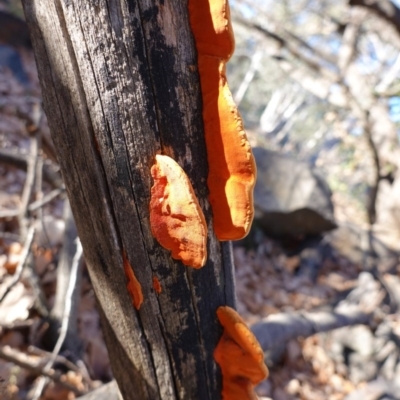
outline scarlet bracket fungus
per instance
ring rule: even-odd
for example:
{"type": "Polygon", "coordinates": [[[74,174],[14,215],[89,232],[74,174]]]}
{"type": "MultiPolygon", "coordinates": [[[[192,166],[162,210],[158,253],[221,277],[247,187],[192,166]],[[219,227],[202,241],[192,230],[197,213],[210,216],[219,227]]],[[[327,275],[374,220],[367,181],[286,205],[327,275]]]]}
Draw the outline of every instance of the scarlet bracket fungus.
{"type": "Polygon", "coordinates": [[[223,400],[252,400],[256,399],[254,392],[254,385],[258,384],[268,376],[268,370],[264,362],[263,352],[258,342],[243,320],[235,310],[229,307],[226,306],[217,308],[217,316],[224,329],[223,334],[214,352],[214,359],[219,365],[221,369],[223,380],[222,396],[223,400]]]}
{"type": "Polygon", "coordinates": [[[162,288],[160,283],[157,277],[155,275],[153,278],[153,287],[156,292],[156,293],[160,294],[162,292],[162,288]]]}
{"type": "Polygon", "coordinates": [[[189,0],[188,7],[191,27],[194,34],[198,53],[208,55],[219,57],[227,61],[230,58],[234,51],[235,44],[233,31],[231,23],[229,3],[227,0],[189,0]]]}
{"type": "Polygon", "coordinates": [[[230,18],[229,6],[227,0],[189,0],[189,10],[190,22],[198,53],[198,64],[203,102],[203,117],[209,168],[209,173],[207,182],[210,194],[209,199],[214,213],[214,230],[219,240],[236,240],[246,236],[249,231],[254,214],[253,203],[253,192],[256,174],[256,168],[250,145],[247,139],[240,114],[234,102],[226,80],[225,66],[234,49],[234,41],[230,18]]]}
{"type": "Polygon", "coordinates": [[[133,304],[136,309],[139,310],[141,305],[143,301],[143,295],[142,291],[141,286],[134,273],[132,267],[129,262],[126,256],[125,252],[123,252],[123,264],[126,277],[128,282],[127,287],[129,293],[133,304]]]}
{"type": "Polygon", "coordinates": [[[199,55],[198,61],[203,93],[203,115],[209,165],[208,185],[210,193],[209,198],[213,209],[214,219],[214,229],[219,240],[237,240],[247,235],[253,218],[253,190],[255,182],[255,173],[256,169],[250,145],[247,140],[242,121],[227,84],[225,72],[225,62],[215,57],[199,55]]]}
{"type": "Polygon", "coordinates": [[[205,264],[207,256],[207,227],[205,219],[188,177],[179,165],[170,157],[163,155],[156,155],[156,162],[151,169],[151,174],[154,180],[154,184],[151,190],[150,211],[150,224],[153,235],[163,247],[171,251],[172,258],[181,260],[183,264],[196,268],[201,268],[205,264]]]}

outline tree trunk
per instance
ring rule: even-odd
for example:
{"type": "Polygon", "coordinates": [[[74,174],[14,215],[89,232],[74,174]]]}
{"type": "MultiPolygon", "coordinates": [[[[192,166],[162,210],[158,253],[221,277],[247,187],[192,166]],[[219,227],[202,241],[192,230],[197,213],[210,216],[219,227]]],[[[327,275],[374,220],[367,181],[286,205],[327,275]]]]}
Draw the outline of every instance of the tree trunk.
{"type": "Polygon", "coordinates": [[[234,306],[234,283],[228,242],[220,246],[213,233],[211,212],[207,197],[207,158],[203,133],[202,110],[195,48],[188,20],[187,2],[178,0],[91,0],[22,0],[31,35],[42,88],[45,109],[84,253],[99,305],[103,328],[114,375],[124,399],[206,399],[215,400],[220,398],[221,376],[212,355],[221,332],[216,317],[216,308],[221,305],[234,306]],[[178,162],[190,178],[208,224],[208,261],[202,269],[194,270],[172,259],[169,252],[161,247],[152,236],[149,223],[149,207],[151,180],[150,169],[158,152],[170,156],[178,162]],[[122,255],[124,250],[142,289],[145,300],[138,311],[134,308],[126,287],[122,255]],[[154,275],[161,281],[162,291],[158,296],[151,284],[154,275]]]}

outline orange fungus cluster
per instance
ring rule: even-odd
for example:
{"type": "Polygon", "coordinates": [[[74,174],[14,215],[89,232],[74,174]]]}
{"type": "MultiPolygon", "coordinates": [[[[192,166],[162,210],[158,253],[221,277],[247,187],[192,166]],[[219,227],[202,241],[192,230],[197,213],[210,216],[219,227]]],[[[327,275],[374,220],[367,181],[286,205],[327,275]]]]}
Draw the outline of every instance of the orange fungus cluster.
{"type": "Polygon", "coordinates": [[[254,385],[258,384],[268,376],[268,370],[264,362],[263,352],[258,342],[243,320],[235,310],[226,306],[218,307],[217,316],[224,329],[223,334],[214,352],[214,358],[221,369],[223,381],[222,396],[223,400],[255,400],[254,385]]]}
{"type": "Polygon", "coordinates": [[[246,236],[250,228],[254,213],[253,206],[253,191],[255,183],[256,169],[252,152],[243,127],[242,119],[234,102],[226,80],[226,64],[234,50],[234,38],[230,20],[229,4],[227,0],[189,0],[189,12],[190,22],[198,53],[198,63],[203,103],[203,117],[209,168],[209,173],[207,182],[210,194],[209,199],[214,213],[214,230],[219,240],[236,240],[246,236]]]}
{"type": "Polygon", "coordinates": [[[172,258],[181,260],[183,264],[196,268],[204,266],[207,256],[207,227],[205,219],[188,177],[179,165],[170,157],[163,155],[156,155],[156,162],[151,169],[151,174],[154,180],[154,184],[151,190],[150,211],[150,224],[153,235],[163,247],[171,251],[172,258]]]}
{"type": "Polygon", "coordinates": [[[134,307],[139,310],[143,300],[142,288],[133,271],[132,267],[129,262],[126,256],[125,252],[123,252],[123,264],[126,277],[128,282],[127,284],[127,288],[132,300],[134,307]]]}

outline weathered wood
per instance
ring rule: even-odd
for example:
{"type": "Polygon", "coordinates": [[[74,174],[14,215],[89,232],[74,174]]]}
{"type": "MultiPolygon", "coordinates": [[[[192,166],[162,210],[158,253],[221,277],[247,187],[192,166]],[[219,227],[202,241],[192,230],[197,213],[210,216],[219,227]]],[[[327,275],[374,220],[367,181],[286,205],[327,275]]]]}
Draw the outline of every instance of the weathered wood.
{"type": "MultiPolygon", "coordinates": [[[[206,399],[215,400],[220,398],[221,378],[213,357],[213,351],[221,334],[215,313],[218,305],[234,305],[232,264],[222,262],[221,247],[212,230],[212,218],[207,196],[207,162],[201,114],[201,105],[195,48],[188,21],[187,2],[178,0],[23,0],[24,8],[33,43],[43,93],[44,105],[86,260],[99,304],[103,327],[113,371],[124,399],[206,399]],[[170,258],[169,252],[160,247],[151,235],[148,207],[152,182],[150,172],[157,151],[171,156],[181,165],[190,178],[207,220],[209,230],[207,263],[201,270],[193,270],[170,258]],[[128,295],[122,260],[124,249],[142,288],[145,300],[139,311],[135,310],[128,295]],[[154,274],[161,280],[162,293],[158,296],[151,285],[154,274]]],[[[224,252],[224,260],[231,260],[224,252]]]]}
{"type": "Polygon", "coordinates": [[[95,390],[77,398],[77,400],[121,400],[121,397],[115,380],[101,386],[95,390]]]}
{"type": "Polygon", "coordinates": [[[346,310],[334,310],[331,312],[326,311],[312,312],[298,312],[273,314],[265,318],[251,327],[252,331],[256,337],[264,351],[270,351],[282,345],[284,346],[292,339],[300,337],[306,338],[315,334],[328,331],[342,327],[360,324],[365,324],[369,322],[371,318],[371,313],[363,312],[359,307],[350,307],[346,310]]]}

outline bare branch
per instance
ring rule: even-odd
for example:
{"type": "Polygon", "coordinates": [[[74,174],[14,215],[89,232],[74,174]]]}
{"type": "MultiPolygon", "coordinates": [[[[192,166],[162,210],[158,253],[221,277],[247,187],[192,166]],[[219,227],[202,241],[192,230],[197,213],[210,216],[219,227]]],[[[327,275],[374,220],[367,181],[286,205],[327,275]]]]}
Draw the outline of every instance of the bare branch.
{"type": "Polygon", "coordinates": [[[115,380],[103,385],[99,388],[76,399],[77,400],[122,400],[122,397],[119,391],[118,386],[115,380]]]}
{"type": "Polygon", "coordinates": [[[281,344],[286,344],[289,340],[301,337],[308,337],[320,332],[324,332],[346,326],[360,324],[367,324],[370,318],[370,314],[362,311],[357,307],[346,311],[330,312],[313,312],[281,313],[271,315],[251,327],[252,331],[257,338],[264,351],[268,351],[281,344]]]}
{"type": "Polygon", "coordinates": [[[56,198],[61,194],[65,192],[65,188],[57,188],[59,189],[55,189],[44,196],[43,197],[43,198],[32,203],[28,206],[28,210],[31,212],[35,211],[41,208],[52,201],[56,198]]]}
{"type": "Polygon", "coordinates": [[[367,144],[372,156],[374,167],[374,174],[372,186],[371,185],[367,206],[367,211],[369,224],[372,225],[376,222],[376,204],[378,193],[379,184],[381,177],[381,164],[379,155],[377,147],[374,142],[371,129],[369,123],[369,116],[368,112],[367,112],[363,122],[363,130],[365,138],[366,138],[367,144]]]}
{"type": "Polygon", "coordinates": [[[36,166],[38,157],[39,145],[39,140],[37,136],[31,136],[30,155],[28,161],[27,173],[25,182],[24,187],[21,198],[21,203],[18,218],[19,216],[20,233],[23,238],[26,234],[28,221],[28,207],[35,181],[36,171],[36,166]]]}
{"type": "Polygon", "coordinates": [[[342,44],[339,51],[338,60],[338,65],[342,76],[344,76],[349,64],[353,61],[356,54],[357,47],[357,43],[360,31],[360,27],[362,22],[361,18],[360,13],[356,13],[354,9],[351,16],[351,20],[346,26],[343,36],[342,44]]]}
{"type": "Polygon", "coordinates": [[[392,24],[400,35],[400,9],[392,2],[388,0],[349,0],[348,4],[351,6],[360,6],[365,8],[379,16],[392,24]]]}
{"type": "MultiPolygon", "coordinates": [[[[15,152],[15,153],[8,150],[0,149],[0,163],[2,163],[10,165],[25,171],[27,170],[28,160],[28,156],[15,152]]],[[[58,173],[50,166],[44,163],[43,168],[43,176],[44,180],[48,182],[53,188],[60,188],[63,184],[59,173],[58,173]]]]}
{"type": "MultiPolygon", "coordinates": [[[[77,239],[77,248],[75,256],[72,263],[71,270],[70,280],[68,284],[65,301],[65,305],[59,337],[50,359],[42,370],[47,373],[52,367],[60,351],[65,339],[67,335],[71,314],[73,299],[72,301],[73,294],[75,287],[78,274],[79,265],[81,260],[82,254],[82,247],[80,243],[79,239],[77,239]]],[[[37,385],[34,393],[32,399],[36,400],[39,399],[46,384],[47,380],[43,377],[37,385]]]]}
{"type": "Polygon", "coordinates": [[[237,106],[238,108],[243,98],[257,71],[258,70],[260,61],[262,56],[262,52],[258,49],[251,58],[251,62],[243,80],[235,94],[234,97],[237,106]]]}
{"type": "Polygon", "coordinates": [[[52,369],[44,370],[41,367],[38,363],[33,361],[24,353],[18,351],[8,346],[2,346],[0,349],[0,358],[1,358],[30,371],[34,372],[38,375],[43,375],[52,380],[56,382],[77,394],[80,395],[84,394],[85,392],[80,390],[73,385],[68,382],[64,380],[62,374],[59,373],[52,369]]]}
{"type": "Polygon", "coordinates": [[[305,94],[299,86],[293,89],[292,85],[289,87],[274,91],[270,100],[264,110],[260,118],[260,126],[263,133],[273,135],[275,142],[280,141],[276,135],[286,126],[287,128],[289,122],[305,103],[305,94]]]}
{"type": "MultiPolygon", "coordinates": [[[[339,76],[335,73],[327,68],[324,67],[312,57],[307,56],[304,52],[300,51],[299,44],[302,41],[293,34],[289,34],[291,38],[296,37],[296,39],[297,43],[293,43],[290,39],[284,37],[276,32],[272,32],[258,24],[250,21],[237,15],[234,15],[234,21],[253,30],[254,30],[261,34],[265,37],[273,40],[281,47],[285,48],[293,56],[302,63],[310,70],[319,74],[333,82],[339,81],[339,76]]],[[[306,48],[314,53],[315,53],[309,44],[306,48]]]]}
{"type": "Polygon", "coordinates": [[[0,298],[0,304],[11,290],[19,281],[22,275],[23,270],[27,260],[30,253],[31,247],[34,237],[35,229],[33,225],[29,227],[29,228],[27,233],[20,260],[16,268],[13,278],[6,288],[4,292],[0,298]]]}
{"type": "MultiPolygon", "coordinates": [[[[38,356],[42,357],[46,360],[46,364],[51,357],[52,357],[52,353],[36,347],[31,345],[32,346],[29,346],[27,350],[29,354],[38,356]]],[[[61,364],[70,370],[76,372],[80,372],[80,368],[69,360],[63,356],[59,355],[57,355],[55,362],[61,364]]]]}
{"type": "MultiPolygon", "coordinates": [[[[391,85],[399,78],[400,74],[400,54],[399,54],[395,62],[387,73],[383,76],[381,81],[376,87],[376,91],[381,95],[388,91],[391,85]]],[[[400,92],[400,88],[398,84],[396,90],[400,92]]]]}

